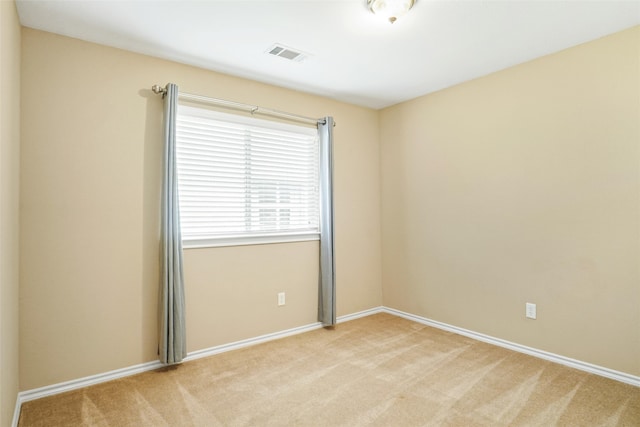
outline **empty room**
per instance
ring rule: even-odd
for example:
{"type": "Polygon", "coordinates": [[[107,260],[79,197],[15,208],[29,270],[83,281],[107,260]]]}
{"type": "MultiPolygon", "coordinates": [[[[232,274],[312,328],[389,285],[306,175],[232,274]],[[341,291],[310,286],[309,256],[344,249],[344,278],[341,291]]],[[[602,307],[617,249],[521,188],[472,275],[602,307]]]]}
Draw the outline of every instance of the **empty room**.
{"type": "Polygon", "coordinates": [[[0,0],[0,426],[640,426],[640,1],[446,0],[210,0],[0,0]]]}

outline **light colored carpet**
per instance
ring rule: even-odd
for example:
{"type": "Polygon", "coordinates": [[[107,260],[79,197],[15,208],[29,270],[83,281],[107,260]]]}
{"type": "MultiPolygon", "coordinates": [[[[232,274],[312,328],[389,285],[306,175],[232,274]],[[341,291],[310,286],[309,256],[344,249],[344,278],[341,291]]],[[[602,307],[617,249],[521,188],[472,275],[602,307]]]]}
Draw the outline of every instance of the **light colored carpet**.
{"type": "Polygon", "coordinates": [[[631,386],[497,347],[386,314],[378,314],[338,325],[334,330],[319,330],[186,363],[176,368],[150,372],[26,403],[22,407],[19,426],[396,426],[640,426],[640,388],[631,386]]]}

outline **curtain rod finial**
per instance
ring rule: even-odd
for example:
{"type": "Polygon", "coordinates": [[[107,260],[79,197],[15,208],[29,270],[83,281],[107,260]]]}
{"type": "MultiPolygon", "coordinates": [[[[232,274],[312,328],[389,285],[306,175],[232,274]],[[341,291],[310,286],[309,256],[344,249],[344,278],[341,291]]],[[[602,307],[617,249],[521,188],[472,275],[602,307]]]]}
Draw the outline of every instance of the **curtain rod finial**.
{"type": "Polygon", "coordinates": [[[162,94],[163,96],[166,92],[166,89],[162,87],[159,85],[153,85],[152,87],[152,91],[157,94],[162,94]]]}

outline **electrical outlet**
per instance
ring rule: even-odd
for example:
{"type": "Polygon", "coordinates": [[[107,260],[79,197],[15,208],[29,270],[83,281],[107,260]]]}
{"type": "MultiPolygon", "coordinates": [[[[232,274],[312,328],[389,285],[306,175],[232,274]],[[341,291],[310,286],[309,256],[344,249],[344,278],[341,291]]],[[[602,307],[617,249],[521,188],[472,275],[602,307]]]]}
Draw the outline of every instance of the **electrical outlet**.
{"type": "Polygon", "coordinates": [[[536,304],[532,303],[526,303],[526,317],[532,319],[536,319],[537,317],[537,311],[536,304]]]}
{"type": "Polygon", "coordinates": [[[282,306],[285,305],[286,300],[285,297],[285,292],[282,292],[278,293],[278,306],[282,306]]]}

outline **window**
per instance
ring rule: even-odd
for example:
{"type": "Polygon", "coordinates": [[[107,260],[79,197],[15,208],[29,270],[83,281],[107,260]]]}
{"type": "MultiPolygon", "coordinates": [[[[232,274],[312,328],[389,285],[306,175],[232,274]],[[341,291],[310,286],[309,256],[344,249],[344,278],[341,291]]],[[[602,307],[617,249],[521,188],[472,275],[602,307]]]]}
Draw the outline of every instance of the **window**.
{"type": "Polygon", "coordinates": [[[180,105],[178,109],[176,136],[177,140],[177,162],[182,238],[185,247],[214,246],[319,239],[319,145],[317,129],[275,122],[180,105]]]}

